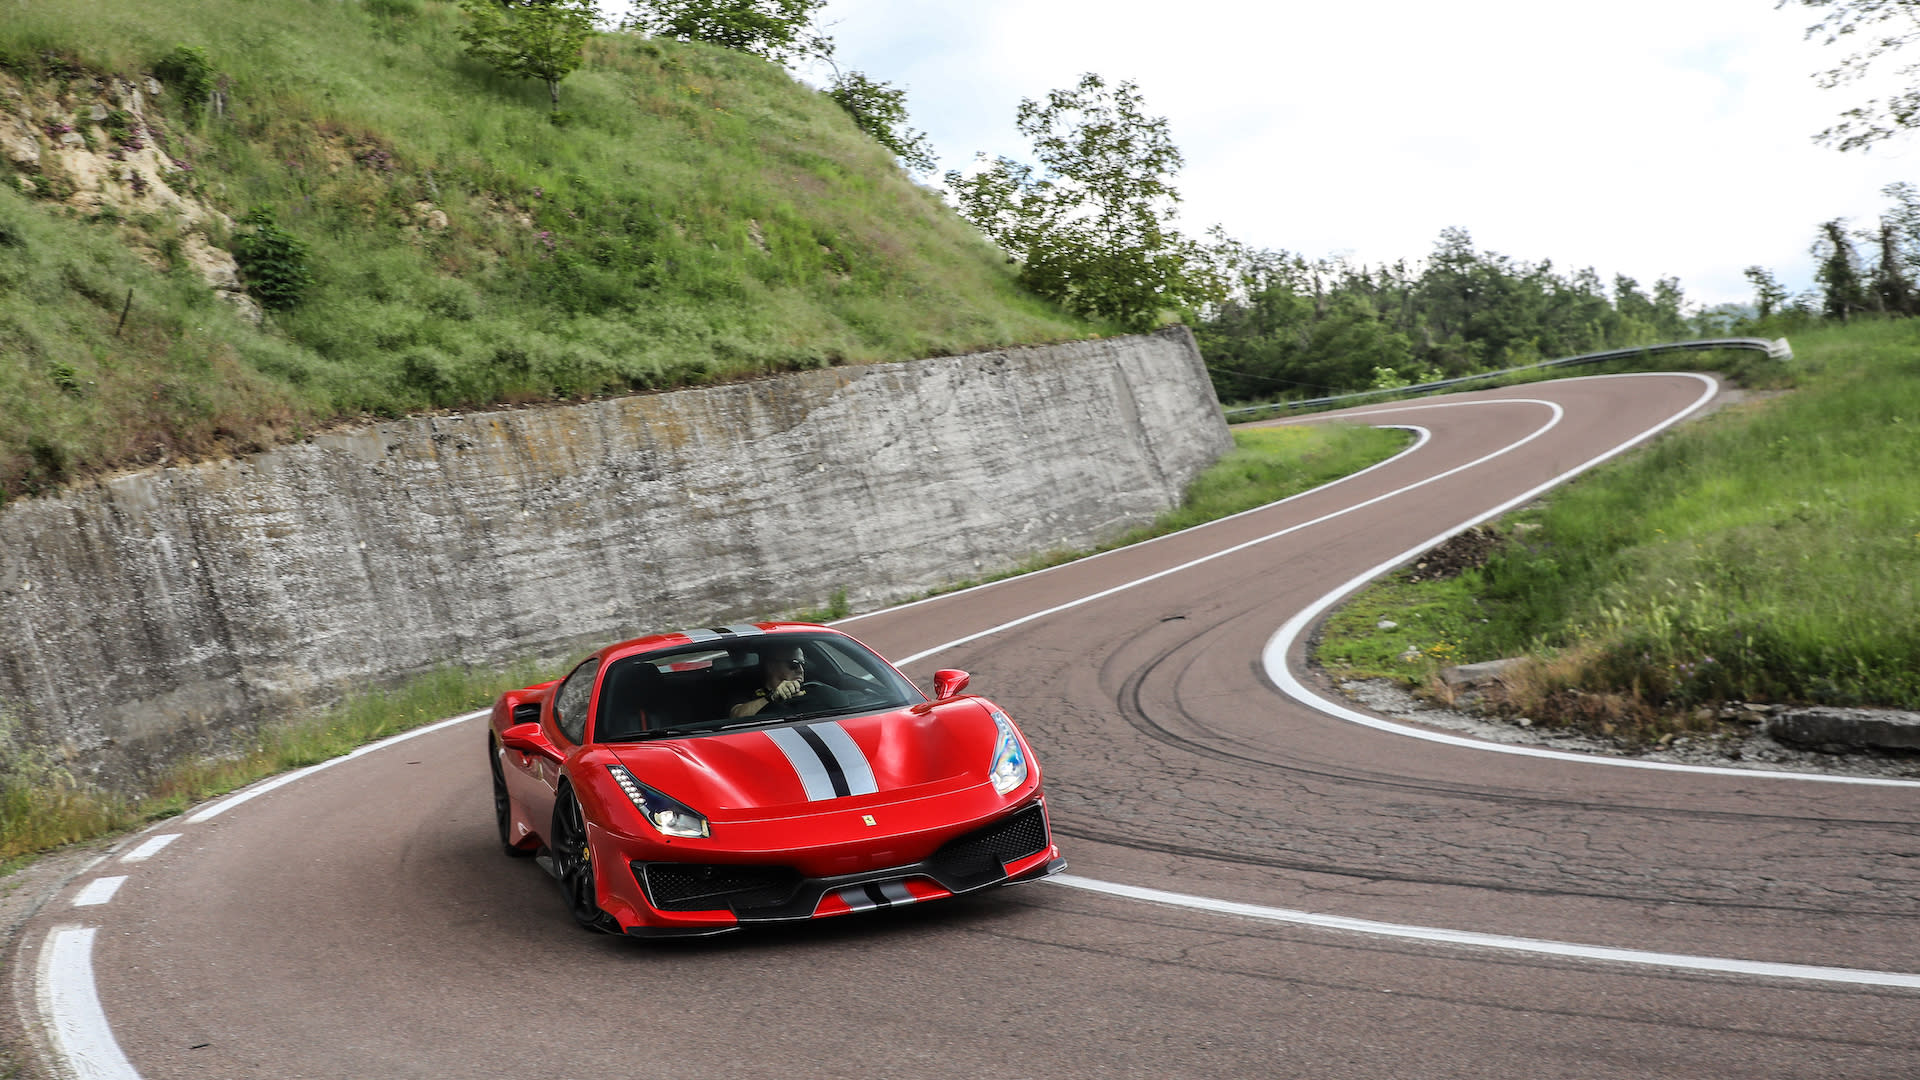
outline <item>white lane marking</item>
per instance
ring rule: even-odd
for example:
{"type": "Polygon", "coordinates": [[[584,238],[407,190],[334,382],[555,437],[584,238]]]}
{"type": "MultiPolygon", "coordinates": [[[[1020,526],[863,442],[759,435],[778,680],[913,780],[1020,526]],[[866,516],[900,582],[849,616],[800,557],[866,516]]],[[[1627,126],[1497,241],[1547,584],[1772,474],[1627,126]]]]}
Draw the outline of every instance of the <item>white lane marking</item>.
{"type": "Polygon", "coordinates": [[[160,834],[150,838],[131,851],[121,857],[120,861],[129,863],[143,861],[153,856],[179,838],[181,833],[160,834]]]}
{"type": "Polygon", "coordinates": [[[1044,880],[1052,883],[1132,900],[1325,929],[1478,948],[1714,973],[1905,988],[1920,988],[1920,974],[1768,962],[1625,949],[1366,920],[1215,899],[1101,881],[1060,873],[1044,880]]]}
{"type": "Polygon", "coordinates": [[[447,727],[489,714],[491,709],[481,709],[437,722],[364,745],[338,757],[293,771],[256,784],[226,799],[203,808],[184,819],[189,824],[202,823],[257,797],[322,770],[407,740],[431,733],[447,727]]]}
{"type": "MultiPolygon", "coordinates": [[[[1293,644],[1319,616],[1356,589],[1454,535],[1526,503],[1547,490],[1621,454],[1698,410],[1717,393],[1717,384],[1708,376],[1692,375],[1709,384],[1693,405],[1649,430],[1473,518],[1416,545],[1343,583],[1288,620],[1269,640],[1261,655],[1266,676],[1285,694],[1329,716],[1381,731],[1441,744],[1487,752],[1604,766],[1746,778],[1782,779],[1867,786],[1920,787],[1920,781],[1660,762],[1492,743],[1416,728],[1367,715],[1317,694],[1298,680],[1286,661],[1293,644]]],[[[1437,403],[1426,407],[1465,407],[1473,402],[1437,403]]]]}
{"type": "Polygon", "coordinates": [[[1415,443],[1387,459],[1361,470],[1291,496],[1131,545],[1102,552],[1066,563],[925,598],[848,616],[827,625],[839,626],[880,615],[945,601],[977,591],[1010,586],[1073,566],[1080,566],[1099,558],[1116,555],[1124,551],[1136,551],[1147,546],[1221,525],[1241,517],[1262,512],[1349,482],[1392,464],[1422,449],[1432,439],[1428,429],[1407,425],[1376,425],[1410,431],[1416,434],[1415,443]]]}
{"type": "Polygon", "coordinates": [[[1513,451],[1542,436],[1558,425],[1564,416],[1564,409],[1556,403],[1539,399],[1504,398],[1486,400],[1475,404],[1531,404],[1545,406],[1550,412],[1550,419],[1530,434],[1504,447],[1474,460],[1393,490],[1318,517],[1101,591],[1014,619],[998,625],[949,641],[896,661],[895,666],[902,667],[955,647],[1170,576],[1307,528],[1335,519],[1439,481],[1513,451]]]}
{"type": "Polygon", "coordinates": [[[91,955],[96,929],[66,926],[52,930],[39,965],[40,1006],[56,1053],[64,1061],[68,1073],[79,1080],[139,1080],[139,1075],[119,1048],[95,991],[91,955]]]}
{"type": "Polygon", "coordinates": [[[71,905],[76,907],[103,905],[109,903],[120,887],[128,878],[124,875],[98,878],[87,884],[75,897],[71,905]]]}

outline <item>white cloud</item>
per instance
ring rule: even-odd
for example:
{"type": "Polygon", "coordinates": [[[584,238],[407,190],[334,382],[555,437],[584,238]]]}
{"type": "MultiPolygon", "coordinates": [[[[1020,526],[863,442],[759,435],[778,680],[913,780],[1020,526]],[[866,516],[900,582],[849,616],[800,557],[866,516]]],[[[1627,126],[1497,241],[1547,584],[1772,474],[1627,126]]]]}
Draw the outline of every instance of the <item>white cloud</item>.
{"type": "Polygon", "coordinates": [[[965,6],[919,0],[833,0],[825,10],[843,65],[908,88],[913,125],[928,130],[947,168],[964,164],[976,150],[1026,157],[1029,148],[1013,127],[1018,100],[1070,85],[1086,70],[1138,83],[1152,111],[1167,116],[1188,163],[1178,179],[1188,224],[1197,231],[1213,223],[1258,246],[1379,261],[1426,255],[1442,227],[1466,226],[1479,245],[1517,258],[1638,278],[1677,275],[1695,302],[1746,300],[1745,265],[1766,264],[1797,289],[1811,286],[1809,247],[1818,222],[1838,215],[1868,223],[1885,204],[1877,190],[1913,167],[1911,144],[1841,155],[1810,140],[1860,95],[1817,89],[1810,75],[1839,55],[1800,40],[1808,12],[1772,10],[1765,0],[1621,0],[1609,5],[1552,5],[1533,0],[1387,1],[1370,5],[1280,4],[981,0],[965,6]]]}

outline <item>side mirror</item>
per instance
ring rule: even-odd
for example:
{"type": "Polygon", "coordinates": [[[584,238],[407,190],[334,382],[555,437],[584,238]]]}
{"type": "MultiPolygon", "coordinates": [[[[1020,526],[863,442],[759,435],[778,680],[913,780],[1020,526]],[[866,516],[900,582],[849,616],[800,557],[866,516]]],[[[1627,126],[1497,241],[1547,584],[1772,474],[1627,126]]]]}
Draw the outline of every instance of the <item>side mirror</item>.
{"type": "Polygon", "coordinates": [[[967,671],[952,669],[941,669],[934,674],[935,700],[945,700],[955,696],[965,689],[971,679],[967,671]]]}
{"type": "Polygon", "coordinates": [[[528,722],[510,726],[501,733],[501,743],[506,748],[523,754],[540,756],[553,760],[559,760],[560,756],[544,734],[537,722],[528,722]]]}

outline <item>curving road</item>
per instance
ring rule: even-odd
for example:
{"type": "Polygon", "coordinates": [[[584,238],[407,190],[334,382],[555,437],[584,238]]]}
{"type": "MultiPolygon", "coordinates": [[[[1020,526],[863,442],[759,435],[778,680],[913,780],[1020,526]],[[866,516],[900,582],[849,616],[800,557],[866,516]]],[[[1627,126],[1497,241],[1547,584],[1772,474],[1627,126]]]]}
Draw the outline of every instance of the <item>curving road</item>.
{"type": "Polygon", "coordinates": [[[15,996],[80,1075],[110,1077],[1114,1077],[1910,1077],[1920,1066],[1920,785],[1612,765],[1420,739],[1315,708],[1312,679],[1286,675],[1317,610],[1356,580],[1627,446],[1704,405],[1716,387],[1701,375],[1645,375],[1571,380],[1335,414],[1419,429],[1416,448],[1365,474],[1235,518],[1056,569],[843,623],[927,686],[934,667],[960,667],[1019,719],[1047,767],[1054,822],[1071,876],[981,897],[793,930],[661,947],[577,932],[541,870],[496,853],[477,720],[454,722],[159,826],[76,879],[21,932],[15,996]]]}

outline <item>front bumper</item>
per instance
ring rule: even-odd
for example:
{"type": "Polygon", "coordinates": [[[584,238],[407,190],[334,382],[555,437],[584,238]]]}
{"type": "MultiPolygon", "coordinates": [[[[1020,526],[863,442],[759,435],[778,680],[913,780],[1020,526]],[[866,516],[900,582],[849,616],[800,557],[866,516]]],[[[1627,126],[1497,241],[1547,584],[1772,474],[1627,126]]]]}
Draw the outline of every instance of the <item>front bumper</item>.
{"type": "Polygon", "coordinates": [[[616,874],[609,862],[602,862],[602,905],[630,936],[694,936],[723,933],[746,925],[801,921],[943,898],[1055,874],[1066,867],[1052,842],[1043,799],[1035,798],[1006,814],[948,840],[927,857],[907,863],[838,874],[807,876],[792,866],[768,861],[702,863],[633,859],[626,861],[627,874],[616,874]]]}

